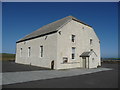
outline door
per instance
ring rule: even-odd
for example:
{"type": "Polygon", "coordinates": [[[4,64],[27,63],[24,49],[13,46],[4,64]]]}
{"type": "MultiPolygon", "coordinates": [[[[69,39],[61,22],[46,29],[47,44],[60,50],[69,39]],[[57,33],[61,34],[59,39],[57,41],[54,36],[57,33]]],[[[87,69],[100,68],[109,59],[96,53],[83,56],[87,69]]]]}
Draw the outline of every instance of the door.
{"type": "Polygon", "coordinates": [[[83,68],[89,68],[89,64],[88,59],[87,57],[82,57],[83,63],[83,68]]]}
{"type": "Polygon", "coordinates": [[[52,61],[51,64],[51,69],[54,69],[54,61],[52,61]]]}
{"type": "Polygon", "coordinates": [[[82,57],[83,64],[83,68],[86,68],[86,57],[82,57]]]}
{"type": "Polygon", "coordinates": [[[89,68],[89,60],[87,56],[86,59],[86,68],[89,68]]]}

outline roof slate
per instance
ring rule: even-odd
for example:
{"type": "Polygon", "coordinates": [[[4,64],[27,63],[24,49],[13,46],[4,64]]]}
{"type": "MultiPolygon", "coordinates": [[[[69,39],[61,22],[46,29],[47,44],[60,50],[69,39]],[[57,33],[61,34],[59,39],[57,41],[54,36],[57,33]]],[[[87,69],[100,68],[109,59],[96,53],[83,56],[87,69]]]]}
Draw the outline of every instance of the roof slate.
{"type": "Polygon", "coordinates": [[[93,51],[86,51],[88,52],[84,52],[79,56],[82,57],[89,57],[93,52],[97,57],[97,54],[93,51]]]}
{"type": "MultiPolygon", "coordinates": [[[[79,22],[85,25],[89,26],[89,25],[84,23],[85,22],[82,22],[76,18],[72,16],[68,16],[66,17],[61,19],[46,25],[33,32],[28,35],[27,35],[21,39],[17,41],[17,43],[20,42],[28,40],[33,38],[36,37],[49,33],[53,32],[58,31],[58,29],[66,23],[71,20],[74,20],[79,22]]],[[[92,26],[90,26],[90,27],[91,27],[92,26]]]]}
{"type": "Polygon", "coordinates": [[[91,54],[91,52],[84,52],[79,56],[82,57],[89,57],[91,54]]]}

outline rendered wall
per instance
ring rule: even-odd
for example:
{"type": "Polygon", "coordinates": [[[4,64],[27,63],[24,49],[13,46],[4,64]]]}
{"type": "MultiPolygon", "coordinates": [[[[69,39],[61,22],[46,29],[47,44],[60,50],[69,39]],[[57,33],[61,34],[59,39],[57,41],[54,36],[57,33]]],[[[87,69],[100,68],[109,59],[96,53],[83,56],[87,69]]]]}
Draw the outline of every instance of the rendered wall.
{"type": "Polygon", "coordinates": [[[33,65],[43,67],[51,68],[51,62],[53,59],[55,63],[55,67],[56,69],[57,52],[57,34],[55,33],[53,34],[51,34],[47,35],[47,39],[46,36],[41,37],[33,39],[23,42],[17,43],[16,48],[17,49],[16,52],[16,61],[14,62],[19,63],[33,65]],[[43,45],[43,56],[41,59],[40,54],[40,46],[43,45]],[[29,58],[28,55],[28,47],[31,47],[31,55],[29,58]],[[20,58],[20,48],[23,48],[22,52],[22,56],[20,58]]]}
{"type": "Polygon", "coordinates": [[[98,64],[98,59],[94,53],[92,53],[89,58],[89,68],[97,68],[98,64]]]}
{"type": "MultiPolygon", "coordinates": [[[[41,37],[34,39],[29,40],[24,42],[17,43],[16,48],[16,63],[29,64],[37,66],[51,68],[51,61],[55,60],[55,69],[64,69],[81,67],[82,69],[83,65],[83,61],[81,57],[80,56],[83,52],[90,51],[90,49],[93,49],[97,55],[94,65],[92,62],[90,62],[90,68],[94,68],[98,66],[98,64],[101,65],[100,56],[100,45],[99,40],[94,31],[92,28],[82,24],[76,21],[72,20],[69,22],[64,26],[56,33],[48,35],[47,34],[47,38],[45,41],[46,36],[41,37]],[[72,60],[71,55],[72,51],[72,47],[76,47],[76,49],[75,60],[72,60]],[[40,51],[39,49],[42,44],[44,49],[43,51],[44,55],[43,54],[43,58],[40,58],[40,54],[39,56],[40,51]],[[75,43],[72,43],[71,38],[72,33],[74,35],[76,35],[75,39],[75,43]],[[68,63],[63,63],[63,57],[67,57],[68,59],[68,63]],[[31,47],[31,55],[29,58],[28,55],[28,47],[31,47]],[[22,53],[22,57],[20,57],[20,48],[23,48],[22,53]],[[93,39],[93,41],[92,45],[90,45],[90,39],[93,39]],[[58,32],[61,31],[61,34],[58,32]]],[[[90,60],[91,61],[91,58],[95,56],[93,55],[95,54],[91,55],[90,60]]]]}
{"type": "MultiPolygon", "coordinates": [[[[61,36],[58,32],[57,37],[57,69],[65,69],[70,68],[83,67],[83,61],[81,57],[79,57],[82,53],[86,51],[90,51],[90,49],[93,49],[96,53],[99,56],[96,59],[96,65],[94,67],[98,66],[98,63],[100,63],[100,57],[99,40],[91,27],[86,26],[80,23],[73,20],[69,22],[66,25],[60,29],[59,31],[61,31],[61,36]],[[71,57],[72,47],[76,47],[76,49],[75,60],[72,60],[71,57]],[[71,34],[76,35],[75,40],[76,40],[74,44],[71,40],[71,35],[73,35],[71,34]],[[63,63],[63,57],[67,57],[68,59],[68,63],[63,63]],[[94,44],[90,45],[90,41],[91,37],[93,39],[93,43],[94,44]],[[84,26],[84,30],[83,28],[84,26]]],[[[92,66],[91,68],[93,68],[92,66]]]]}

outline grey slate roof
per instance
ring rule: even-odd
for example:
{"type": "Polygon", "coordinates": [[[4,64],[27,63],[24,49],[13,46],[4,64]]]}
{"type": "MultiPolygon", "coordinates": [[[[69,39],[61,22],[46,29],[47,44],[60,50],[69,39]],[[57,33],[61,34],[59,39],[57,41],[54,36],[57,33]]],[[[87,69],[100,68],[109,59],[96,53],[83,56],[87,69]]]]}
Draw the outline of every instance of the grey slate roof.
{"type": "Polygon", "coordinates": [[[79,56],[82,57],[89,57],[93,52],[97,57],[97,54],[93,51],[87,51],[89,52],[84,52],[79,56]]]}
{"type": "MultiPolygon", "coordinates": [[[[72,16],[68,16],[66,17],[61,19],[46,25],[33,32],[21,39],[17,41],[17,43],[20,42],[28,40],[42,35],[53,32],[58,31],[59,28],[71,20],[74,20],[79,22],[85,25],[89,26],[89,25],[84,23],[85,22],[82,22],[76,18],[72,16]]],[[[92,26],[90,26],[90,27],[91,27],[92,26]]]]}
{"type": "Polygon", "coordinates": [[[82,57],[89,57],[91,54],[91,52],[84,52],[79,56],[82,57]]]}

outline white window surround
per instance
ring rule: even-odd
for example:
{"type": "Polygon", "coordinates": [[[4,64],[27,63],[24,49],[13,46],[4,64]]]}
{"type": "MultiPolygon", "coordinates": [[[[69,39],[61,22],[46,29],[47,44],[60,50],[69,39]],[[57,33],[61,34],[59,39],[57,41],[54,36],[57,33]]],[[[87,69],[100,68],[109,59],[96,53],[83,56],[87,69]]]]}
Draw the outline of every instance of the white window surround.
{"type": "Polygon", "coordinates": [[[93,39],[91,37],[90,39],[90,45],[94,44],[93,43],[93,39]]]}
{"type": "Polygon", "coordinates": [[[72,48],[72,52],[71,56],[72,60],[75,60],[75,49],[77,48],[73,47],[72,48]]]}
{"type": "Polygon", "coordinates": [[[40,48],[39,51],[40,54],[39,55],[40,58],[44,57],[43,56],[43,46],[42,45],[38,48],[40,48]]]}
{"type": "Polygon", "coordinates": [[[20,48],[20,57],[22,57],[22,48],[20,48]]]}
{"type": "Polygon", "coordinates": [[[31,53],[31,47],[28,47],[28,57],[30,57],[31,53]]]}
{"type": "Polygon", "coordinates": [[[71,40],[74,44],[75,40],[76,35],[72,34],[71,36],[71,40]]]}
{"type": "Polygon", "coordinates": [[[92,58],[92,62],[94,62],[94,58],[92,58]]]}
{"type": "Polygon", "coordinates": [[[93,51],[93,49],[90,49],[90,51],[93,51]]]}

